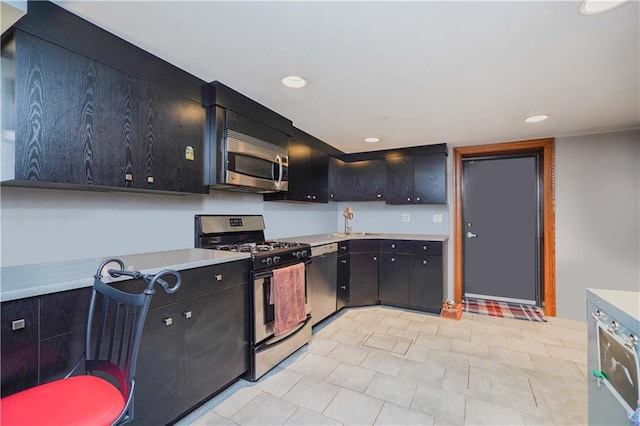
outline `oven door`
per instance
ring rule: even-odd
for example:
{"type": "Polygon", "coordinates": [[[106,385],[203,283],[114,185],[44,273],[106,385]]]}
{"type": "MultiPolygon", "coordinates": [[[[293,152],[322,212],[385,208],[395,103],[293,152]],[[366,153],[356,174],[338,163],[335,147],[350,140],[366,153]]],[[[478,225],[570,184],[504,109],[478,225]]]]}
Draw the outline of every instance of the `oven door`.
{"type": "Polygon", "coordinates": [[[227,169],[225,179],[225,183],[274,191],[288,191],[288,157],[286,149],[261,141],[231,130],[227,130],[226,144],[227,148],[227,169]]]}
{"type": "MultiPolygon", "coordinates": [[[[295,334],[303,325],[303,323],[288,332],[274,338],[274,321],[275,315],[274,306],[269,303],[273,274],[272,269],[268,271],[254,273],[253,286],[253,330],[252,343],[256,345],[268,339],[272,343],[285,339],[292,334],[295,334]]],[[[307,278],[307,268],[305,268],[305,310],[307,314],[307,319],[310,318],[311,311],[310,298],[308,297],[307,278]]]]}

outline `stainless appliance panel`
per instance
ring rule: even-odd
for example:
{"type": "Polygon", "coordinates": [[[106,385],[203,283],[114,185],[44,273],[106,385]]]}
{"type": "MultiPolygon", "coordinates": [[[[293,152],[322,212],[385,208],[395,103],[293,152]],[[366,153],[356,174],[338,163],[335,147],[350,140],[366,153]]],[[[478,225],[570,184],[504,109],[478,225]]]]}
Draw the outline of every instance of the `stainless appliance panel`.
{"type": "Polygon", "coordinates": [[[313,309],[312,326],[336,312],[337,270],[337,244],[333,243],[314,247],[312,247],[311,254],[312,261],[308,268],[308,283],[309,295],[313,309]]]}

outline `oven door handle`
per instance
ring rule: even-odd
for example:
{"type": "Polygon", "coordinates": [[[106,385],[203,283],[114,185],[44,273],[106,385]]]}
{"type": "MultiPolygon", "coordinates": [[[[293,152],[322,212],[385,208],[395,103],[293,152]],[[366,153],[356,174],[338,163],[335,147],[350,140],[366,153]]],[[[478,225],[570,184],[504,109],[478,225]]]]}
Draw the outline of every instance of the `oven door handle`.
{"type": "Polygon", "coordinates": [[[274,341],[273,340],[265,342],[261,344],[255,348],[256,351],[260,351],[271,346],[274,346],[285,342],[294,336],[299,332],[310,322],[312,318],[311,314],[307,314],[307,318],[303,322],[298,325],[297,329],[284,337],[278,340],[274,341]]]}
{"type": "MultiPolygon", "coordinates": [[[[261,279],[274,276],[273,275],[273,270],[272,268],[271,270],[263,272],[256,273],[254,277],[256,279],[261,279]]],[[[303,262],[306,266],[312,263],[312,260],[309,258],[303,262]]],[[[293,263],[292,265],[296,264],[297,263],[293,263]]],[[[279,268],[275,268],[273,269],[278,269],[279,268]]]]}

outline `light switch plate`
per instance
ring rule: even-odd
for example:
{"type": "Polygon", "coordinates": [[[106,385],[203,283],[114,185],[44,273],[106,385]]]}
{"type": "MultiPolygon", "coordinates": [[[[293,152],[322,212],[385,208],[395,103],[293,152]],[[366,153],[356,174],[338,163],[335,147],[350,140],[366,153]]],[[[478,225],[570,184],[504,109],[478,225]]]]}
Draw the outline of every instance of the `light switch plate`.
{"type": "Polygon", "coordinates": [[[443,215],[441,214],[433,214],[433,223],[442,223],[443,221],[443,215]]]}
{"type": "Polygon", "coordinates": [[[410,221],[410,215],[408,214],[401,214],[401,222],[404,223],[409,223],[410,221]]]}

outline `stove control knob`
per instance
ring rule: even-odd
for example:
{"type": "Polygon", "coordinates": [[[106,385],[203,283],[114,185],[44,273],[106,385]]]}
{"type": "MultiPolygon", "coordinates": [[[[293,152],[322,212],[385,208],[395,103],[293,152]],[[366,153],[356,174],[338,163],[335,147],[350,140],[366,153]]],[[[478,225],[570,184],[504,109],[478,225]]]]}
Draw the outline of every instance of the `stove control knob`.
{"type": "Polygon", "coordinates": [[[274,256],[273,259],[273,263],[275,264],[279,263],[280,259],[280,257],[278,256],[274,256]]]}
{"type": "Polygon", "coordinates": [[[265,262],[267,265],[268,266],[269,266],[273,264],[273,262],[272,258],[267,258],[265,261],[265,262]]]}
{"type": "Polygon", "coordinates": [[[305,257],[307,256],[307,249],[305,249],[301,251],[302,256],[305,257]]]}

